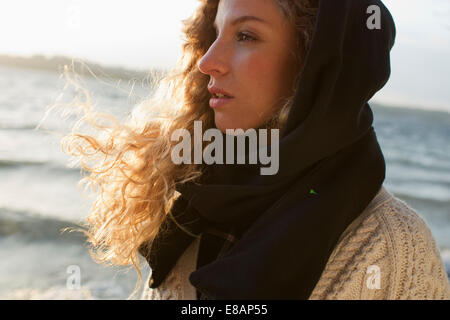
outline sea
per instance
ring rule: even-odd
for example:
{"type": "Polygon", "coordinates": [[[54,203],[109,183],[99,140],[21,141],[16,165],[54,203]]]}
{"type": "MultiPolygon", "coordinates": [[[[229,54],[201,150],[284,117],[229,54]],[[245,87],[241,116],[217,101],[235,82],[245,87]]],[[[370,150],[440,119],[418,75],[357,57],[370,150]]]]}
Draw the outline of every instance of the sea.
{"type": "MultiPolygon", "coordinates": [[[[0,66],[0,299],[127,299],[134,289],[138,278],[133,266],[107,266],[96,263],[91,256],[84,237],[79,233],[60,233],[64,227],[74,227],[86,217],[93,199],[77,186],[82,175],[79,168],[70,164],[72,159],[61,150],[61,137],[68,132],[77,119],[76,115],[65,117],[56,110],[47,114],[48,106],[71,101],[78,93],[62,75],[56,72],[0,66]]],[[[450,112],[380,105],[370,102],[374,115],[374,127],[386,160],[387,170],[384,185],[390,192],[413,208],[425,221],[431,230],[439,249],[447,271],[450,276],[450,112]]],[[[139,79],[125,80],[85,77],[79,79],[83,88],[88,90],[98,111],[111,113],[119,119],[125,119],[134,106],[147,97],[152,90],[148,83],[139,79]]],[[[145,263],[142,269],[144,284],[150,270],[145,263]]]]}

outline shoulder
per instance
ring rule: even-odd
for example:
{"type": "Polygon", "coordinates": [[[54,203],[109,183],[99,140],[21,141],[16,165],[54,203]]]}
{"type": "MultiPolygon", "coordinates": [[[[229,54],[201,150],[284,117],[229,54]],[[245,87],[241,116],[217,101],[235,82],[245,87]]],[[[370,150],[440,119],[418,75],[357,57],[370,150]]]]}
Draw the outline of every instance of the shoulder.
{"type": "Polygon", "coordinates": [[[450,299],[450,289],[447,274],[438,248],[431,231],[424,220],[420,217],[414,209],[398,198],[393,197],[388,206],[381,212],[380,219],[385,235],[391,243],[393,258],[394,275],[393,276],[395,286],[392,292],[392,299],[450,299]]]}
{"type": "Polygon", "coordinates": [[[446,272],[437,246],[430,230],[424,220],[418,215],[416,211],[401,200],[395,197],[383,187],[365,211],[348,227],[339,240],[312,294],[310,299],[450,299],[450,288],[446,272]]]}

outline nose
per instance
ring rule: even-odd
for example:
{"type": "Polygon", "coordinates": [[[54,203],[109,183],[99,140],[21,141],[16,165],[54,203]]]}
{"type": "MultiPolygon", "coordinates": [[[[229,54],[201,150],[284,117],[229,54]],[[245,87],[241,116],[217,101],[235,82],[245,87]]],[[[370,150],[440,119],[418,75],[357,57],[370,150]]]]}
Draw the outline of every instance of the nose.
{"type": "Polygon", "coordinates": [[[228,66],[225,62],[225,56],[223,51],[224,50],[217,46],[218,42],[216,40],[204,56],[198,62],[197,66],[200,72],[207,75],[213,76],[217,76],[225,74],[228,70],[228,66]]]}

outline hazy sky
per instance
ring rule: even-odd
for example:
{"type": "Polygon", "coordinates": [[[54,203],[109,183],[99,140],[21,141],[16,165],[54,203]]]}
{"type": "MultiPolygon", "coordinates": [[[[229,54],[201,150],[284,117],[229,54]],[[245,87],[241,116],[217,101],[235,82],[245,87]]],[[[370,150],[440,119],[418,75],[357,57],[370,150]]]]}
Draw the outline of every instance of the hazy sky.
{"type": "MultiPolygon", "coordinates": [[[[169,67],[174,65],[180,53],[181,37],[181,20],[189,17],[198,4],[198,0],[166,0],[162,1],[148,0],[117,0],[113,1],[99,0],[92,1],[82,0],[11,0],[0,2],[0,53],[27,54],[41,53],[46,54],[62,54],[89,59],[107,65],[118,65],[140,69],[155,66],[169,67]]],[[[449,88],[450,62],[450,0],[384,0],[383,2],[392,13],[397,27],[397,37],[396,44],[392,52],[392,74],[388,85],[378,93],[375,100],[386,103],[415,105],[450,110],[450,92],[449,88]]]]}

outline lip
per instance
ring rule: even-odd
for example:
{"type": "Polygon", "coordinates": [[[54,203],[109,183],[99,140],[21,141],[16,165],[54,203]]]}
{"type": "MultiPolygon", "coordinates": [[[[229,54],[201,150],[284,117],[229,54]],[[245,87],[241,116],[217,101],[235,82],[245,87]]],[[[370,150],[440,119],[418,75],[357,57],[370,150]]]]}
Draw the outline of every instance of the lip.
{"type": "Polygon", "coordinates": [[[232,100],[234,98],[216,98],[212,97],[209,101],[209,104],[211,108],[216,108],[224,106],[226,104],[232,100]]]}
{"type": "Polygon", "coordinates": [[[223,89],[216,86],[211,86],[210,88],[208,85],[208,91],[212,94],[210,95],[220,94],[224,95],[228,97],[233,98],[233,96],[231,94],[227,92],[223,89]]]}
{"type": "Polygon", "coordinates": [[[208,90],[211,94],[212,96],[210,99],[209,104],[211,108],[217,108],[222,106],[229,102],[234,98],[231,94],[220,88],[216,86],[208,86],[208,90]],[[214,97],[215,94],[221,94],[227,96],[220,98],[214,97]]]}

